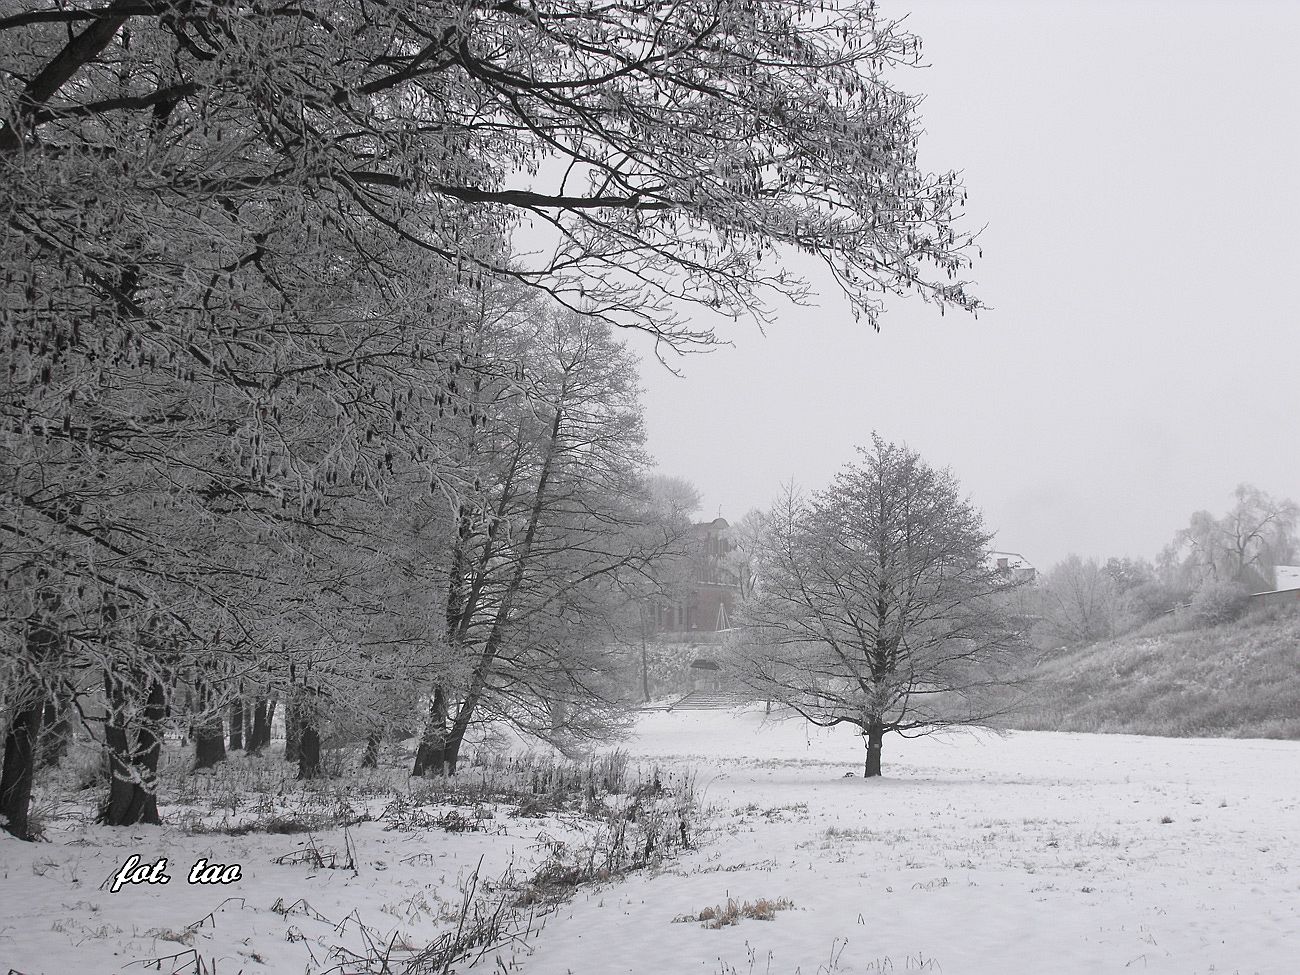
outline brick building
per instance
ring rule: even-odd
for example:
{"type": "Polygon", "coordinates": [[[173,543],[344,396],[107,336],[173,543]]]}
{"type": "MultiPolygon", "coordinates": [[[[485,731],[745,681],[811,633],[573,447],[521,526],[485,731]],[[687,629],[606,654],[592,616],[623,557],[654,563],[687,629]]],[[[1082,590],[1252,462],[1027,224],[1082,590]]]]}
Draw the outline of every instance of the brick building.
{"type": "Polygon", "coordinates": [[[730,621],[741,595],[743,578],[737,573],[745,570],[736,567],[728,557],[734,548],[730,535],[730,525],[724,518],[719,517],[711,521],[693,525],[693,539],[684,583],[677,598],[658,602],[653,611],[652,627],[655,633],[692,633],[713,632],[730,628],[730,621]]]}

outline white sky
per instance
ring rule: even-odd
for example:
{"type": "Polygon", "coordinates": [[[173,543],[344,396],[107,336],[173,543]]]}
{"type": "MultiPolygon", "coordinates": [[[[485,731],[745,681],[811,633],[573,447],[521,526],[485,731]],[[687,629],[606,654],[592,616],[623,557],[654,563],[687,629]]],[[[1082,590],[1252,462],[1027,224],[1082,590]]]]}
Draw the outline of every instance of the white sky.
{"type": "Polygon", "coordinates": [[[736,346],[684,361],[684,379],[673,378],[646,353],[643,368],[651,449],[664,472],[690,478],[703,493],[705,515],[734,518],[770,503],[784,481],[820,488],[876,429],[885,439],[906,442],[934,465],[950,467],[998,535],[997,543],[1045,569],[1068,554],[1153,556],[1196,509],[1227,510],[1235,484],[1246,480],[1273,494],[1300,498],[1300,456],[1293,427],[1300,418],[1300,334],[1294,326],[1293,295],[1300,259],[1300,3],[1258,3],[881,0],[882,15],[909,17],[931,67],[896,75],[898,87],[925,95],[922,164],[965,172],[970,226],[987,225],[974,290],[994,309],[973,318],[913,302],[896,302],[878,335],[853,321],[843,300],[827,286],[819,309],[785,307],[765,338],[745,322],[723,330],[736,346]]]}

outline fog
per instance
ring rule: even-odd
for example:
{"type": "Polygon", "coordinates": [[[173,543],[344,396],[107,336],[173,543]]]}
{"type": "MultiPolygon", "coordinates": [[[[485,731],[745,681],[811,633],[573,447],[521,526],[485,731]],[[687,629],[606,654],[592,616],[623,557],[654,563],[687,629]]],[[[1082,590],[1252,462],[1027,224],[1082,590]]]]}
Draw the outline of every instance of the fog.
{"type": "Polygon", "coordinates": [[[1300,188],[1297,184],[1300,8],[1290,4],[885,2],[881,13],[901,17],[923,39],[928,68],[896,72],[895,85],[924,95],[922,161],[930,170],[960,169],[969,190],[967,227],[986,227],[972,278],[989,309],[976,318],[911,301],[893,301],[878,334],[857,321],[818,267],[806,265],[822,297],[814,309],[778,303],[776,321],[763,336],[753,322],[719,323],[732,347],[673,361],[681,377],[664,370],[642,339],[650,446],[663,471],[688,478],[702,490],[706,515],[732,518],[769,503],[785,481],[818,488],[875,432],[916,449],[931,463],[951,468],[997,533],[997,543],[1044,569],[1067,554],[1153,556],[1196,509],[1226,510],[1234,485],[1246,480],[1277,496],[1300,496],[1300,458],[1290,426],[1300,414],[1300,335],[1294,327],[1291,290],[1299,258],[1300,188]]]}

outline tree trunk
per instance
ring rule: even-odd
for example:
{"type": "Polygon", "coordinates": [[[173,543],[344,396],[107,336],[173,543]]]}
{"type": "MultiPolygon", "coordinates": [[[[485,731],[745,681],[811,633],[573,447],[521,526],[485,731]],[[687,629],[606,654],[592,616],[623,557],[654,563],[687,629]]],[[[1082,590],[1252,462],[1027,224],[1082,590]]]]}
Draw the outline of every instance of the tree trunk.
{"type": "Polygon", "coordinates": [[[227,756],[225,745],[223,721],[219,713],[202,718],[195,728],[195,769],[210,768],[225,760],[227,756]]]}
{"type": "Polygon", "coordinates": [[[556,735],[567,728],[569,709],[565,702],[551,698],[546,701],[551,724],[551,732],[556,735]]]}
{"type": "Polygon", "coordinates": [[[502,643],[515,599],[524,582],[541,516],[545,505],[547,488],[558,447],[564,409],[562,405],[556,407],[550,430],[550,435],[544,460],[540,470],[527,525],[517,550],[515,565],[509,584],[501,597],[487,639],[477,661],[467,690],[461,702],[445,740],[443,759],[445,767],[454,774],[463,740],[486,687],[496,657],[502,643]]]}
{"type": "Polygon", "coordinates": [[[448,766],[446,752],[448,708],[443,688],[440,684],[435,689],[433,702],[417,750],[414,768],[412,774],[416,776],[429,776],[449,774],[455,768],[448,766]]]}
{"type": "Polygon", "coordinates": [[[0,815],[6,817],[5,829],[19,839],[30,841],[29,814],[37,745],[43,720],[45,704],[38,698],[15,714],[5,738],[3,768],[0,774],[0,815]]]}
{"type": "Polygon", "coordinates": [[[141,722],[136,734],[136,747],[132,749],[130,743],[130,730],[124,723],[126,694],[121,685],[109,677],[108,687],[111,710],[109,720],[105,725],[105,739],[109,752],[111,774],[109,798],[100,815],[100,821],[110,826],[123,826],[141,823],[157,825],[161,823],[157,805],[157,768],[162,746],[162,724],[166,716],[165,692],[161,681],[153,679],[141,722]]]}
{"type": "Polygon", "coordinates": [[[648,703],[651,699],[648,672],[648,654],[647,643],[645,633],[645,624],[643,620],[642,627],[641,654],[641,670],[643,699],[643,703],[648,703]]]}
{"type": "Polygon", "coordinates": [[[303,780],[318,778],[321,774],[321,751],[319,734],[314,725],[304,723],[301,727],[299,742],[298,779],[303,780]]]}
{"type": "Polygon", "coordinates": [[[380,733],[376,731],[371,733],[368,737],[365,751],[361,763],[361,768],[372,769],[377,768],[381,742],[381,737],[380,733]]]}
{"type": "Polygon", "coordinates": [[[270,739],[268,711],[268,702],[264,699],[257,699],[252,709],[252,728],[249,739],[248,748],[249,753],[259,754],[268,744],[270,739]]]}
{"type": "MultiPolygon", "coordinates": [[[[195,721],[193,726],[195,745],[196,769],[210,768],[226,759],[226,751],[223,721],[219,711],[201,714],[195,721]]],[[[198,705],[201,711],[206,711],[212,696],[205,685],[200,684],[197,696],[198,705]]]]}
{"type": "Polygon", "coordinates": [[[447,774],[452,775],[456,774],[460,748],[463,743],[464,734],[467,729],[467,724],[463,727],[458,727],[458,723],[453,723],[452,729],[448,736],[444,747],[443,756],[444,768],[447,774]]]}
{"type": "Polygon", "coordinates": [[[868,778],[881,776],[881,759],[884,731],[883,723],[878,720],[871,720],[864,735],[867,752],[864,771],[864,777],[868,778]]]}
{"type": "Polygon", "coordinates": [[[230,751],[244,750],[244,709],[242,697],[237,696],[230,706],[229,721],[229,747],[230,751]]]}
{"type": "Polygon", "coordinates": [[[285,724],[285,746],[284,759],[289,762],[298,762],[300,758],[300,746],[302,726],[300,718],[300,709],[291,692],[286,698],[284,714],[285,724]]]}
{"type": "MultiPolygon", "coordinates": [[[[30,803],[37,753],[46,704],[43,693],[36,687],[26,688],[27,699],[14,714],[5,738],[3,764],[0,774],[0,815],[6,817],[5,829],[20,839],[30,839],[29,819],[30,803]]],[[[37,618],[30,621],[26,638],[26,648],[32,662],[38,664],[52,654],[58,643],[58,632],[37,618]]],[[[22,696],[17,696],[17,702],[22,702],[22,696]]]]}

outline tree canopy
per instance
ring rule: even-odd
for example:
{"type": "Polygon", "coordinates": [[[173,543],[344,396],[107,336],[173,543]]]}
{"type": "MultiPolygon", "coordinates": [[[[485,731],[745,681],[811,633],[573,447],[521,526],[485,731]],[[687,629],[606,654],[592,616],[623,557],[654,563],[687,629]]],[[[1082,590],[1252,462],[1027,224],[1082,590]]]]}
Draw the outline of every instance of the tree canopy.
{"type": "Polygon", "coordinates": [[[952,474],[929,467],[914,450],[875,438],[871,447],[860,450],[860,461],[842,468],[832,485],[805,498],[791,491],[767,516],[756,559],[757,595],[746,604],[736,662],[743,683],[759,696],[787,706],[817,725],[849,724],[861,728],[867,749],[865,775],[879,776],[884,734],[924,734],[942,727],[983,722],[1004,708],[1009,696],[991,693],[1010,681],[1008,665],[1023,641],[1003,597],[1011,585],[987,560],[990,538],[979,513],[962,495],[952,474]]]}
{"type": "Polygon", "coordinates": [[[9,3],[0,23],[5,73],[0,76],[0,165],[11,188],[10,226],[27,260],[6,263],[45,302],[54,286],[30,266],[45,256],[87,282],[81,300],[138,308],[150,282],[181,277],[201,296],[244,262],[264,262],[315,244],[321,221],[348,235],[375,235],[422,250],[465,280],[496,273],[551,291],[564,302],[685,342],[711,340],[670,299],[686,299],[729,315],[750,314],[765,287],[798,296],[802,287],[772,258],[772,247],[793,247],[825,260],[859,312],[876,322],[883,292],[915,292],[944,306],[978,307],[958,277],[967,266],[973,239],[956,226],[965,191],[955,173],[927,174],[917,165],[917,100],[891,85],[888,69],[920,62],[920,41],[861,2],[722,0],[514,3],[336,2],[312,8],[123,1],[54,4],[9,3]],[[559,247],[529,262],[509,260],[491,244],[524,214],[553,230],[559,247]],[[300,222],[304,239],[288,242],[278,232],[300,222]],[[176,250],[183,241],[198,246],[200,255],[176,250]]]}
{"type": "MultiPolygon", "coordinates": [[[[465,702],[531,690],[530,726],[578,724],[534,706],[543,689],[559,699],[583,681],[533,681],[532,672],[591,675],[584,648],[559,644],[556,621],[591,620],[606,578],[559,598],[553,579],[583,551],[620,567],[664,547],[600,534],[610,524],[641,526],[630,510],[640,463],[627,383],[607,383],[602,404],[556,381],[565,374],[528,325],[556,321],[554,307],[653,334],[660,349],[709,346],[716,336],[692,317],[701,310],[765,318],[768,295],[806,296],[783,266],[783,248],[824,260],[859,314],[875,325],[887,293],[916,294],[945,308],[978,309],[962,278],[976,245],[958,225],[965,191],[955,173],[928,174],[917,165],[917,100],[889,82],[890,69],[919,62],[919,41],[866,3],[807,0],[456,2],[331,0],[314,6],[232,5],[193,0],[8,0],[0,4],[0,372],[0,639],[32,733],[42,697],[103,687],[120,781],[137,789],[109,806],[147,817],[149,781],[171,690],[184,684],[205,728],[245,681],[266,695],[282,692],[292,727],[346,711],[376,734],[410,704],[416,676],[465,702]],[[474,578],[475,557],[489,581],[472,626],[494,633],[485,613],[508,608],[511,655],[456,638],[458,585],[474,578]],[[541,448],[558,417],[568,423],[564,483],[541,448]],[[526,220],[550,234],[545,251],[528,256],[514,243],[526,220]],[[525,478],[501,480],[516,455],[525,478]],[[534,576],[536,552],[555,558],[534,576]]],[[[588,330],[586,354],[622,369],[616,341],[588,330]]],[[[573,376],[602,364],[570,362],[573,376]]]]}

